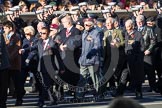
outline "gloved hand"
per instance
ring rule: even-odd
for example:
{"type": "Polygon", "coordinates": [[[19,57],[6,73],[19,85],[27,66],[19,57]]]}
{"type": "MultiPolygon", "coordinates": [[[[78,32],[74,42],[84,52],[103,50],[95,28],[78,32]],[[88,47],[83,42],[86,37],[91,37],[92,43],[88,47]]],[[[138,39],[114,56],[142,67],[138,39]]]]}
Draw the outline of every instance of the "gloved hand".
{"type": "Polygon", "coordinates": [[[91,59],[93,55],[90,53],[88,53],[86,57],[87,59],[91,59]]]}

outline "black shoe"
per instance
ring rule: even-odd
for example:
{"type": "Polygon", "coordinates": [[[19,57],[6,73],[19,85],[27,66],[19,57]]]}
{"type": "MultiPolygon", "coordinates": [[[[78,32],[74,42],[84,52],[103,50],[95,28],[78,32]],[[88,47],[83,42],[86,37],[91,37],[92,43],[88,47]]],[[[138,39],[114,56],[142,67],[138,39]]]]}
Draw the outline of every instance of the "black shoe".
{"type": "Polygon", "coordinates": [[[16,98],[16,94],[15,92],[12,96],[12,98],[16,98]]]}
{"type": "Polygon", "coordinates": [[[0,104],[0,108],[7,108],[6,104],[0,104]]]}
{"type": "Polygon", "coordinates": [[[118,95],[116,91],[110,93],[112,97],[118,97],[118,95]]]}
{"type": "Polygon", "coordinates": [[[40,100],[37,104],[37,105],[39,108],[43,108],[44,102],[40,102],[40,100]]]}
{"type": "Polygon", "coordinates": [[[15,106],[22,106],[23,101],[21,100],[16,100],[15,106]]]}
{"type": "Polygon", "coordinates": [[[6,95],[13,97],[11,98],[16,98],[16,94],[17,93],[13,92],[14,93],[10,92],[6,95]]]}
{"type": "Polygon", "coordinates": [[[48,104],[46,105],[49,106],[57,105],[57,102],[55,101],[53,101],[48,104]]]}
{"type": "Polygon", "coordinates": [[[158,88],[154,88],[152,92],[156,93],[160,93],[160,90],[158,88]]]}
{"type": "Polygon", "coordinates": [[[65,91],[65,95],[69,96],[73,96],[73,92],[69,90],[66,92],[65,91]]]}
{"type": "Polygon", "coordinates": [[[148,92],[159,93],[160,92],[158,88],[151,89],[151,88],[146,91],[148,92]]]}
{"type": "Polygon", "coordinates": [[[118,90],[111,92],[111,96],[114,97],[122,97],[124,95],[123,91],[119,91],[118,90]]]}
{"type": "Polygon", "coordinates": [[[26,90],[25,89],[22,93],[23,97],[26,93],[26,90]]]}
{"type": "Polygon", "coordinates": [[[142,99],[143,97],[142,92],[136,92],[136,99],[142,99]]]}
{"type": "Polygon", "coordinates": [[[153,91],[150,87],[146,92],[152,92],[153,91]]]}
{"type": "Polygon", "coordinates": [[[114,90],[111,94],[112,97],[120,97],[124,95],[125,85],[121,83],[120,83],[116,90],[114,90]]]}

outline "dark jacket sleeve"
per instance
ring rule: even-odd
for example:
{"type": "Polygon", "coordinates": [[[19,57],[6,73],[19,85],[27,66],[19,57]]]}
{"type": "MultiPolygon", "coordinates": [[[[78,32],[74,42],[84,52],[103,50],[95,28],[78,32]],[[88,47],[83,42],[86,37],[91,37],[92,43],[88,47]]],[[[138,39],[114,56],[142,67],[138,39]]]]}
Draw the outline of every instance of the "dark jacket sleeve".
{"type": "Polygon", "coordinates": [[[58,44],[55,44],[54,51],[54,52],[56,56],[57,62],[58,60],[59,70],[65,70],[64,65],[62,60],[58,49],[59,49],[58,44]]]}
{"type": "Polygon", "coordinates": [[[28,56],[27,59],[31,60],[32,58],[36,56],[38,52],[37,49],[37,41],[39,40],[36,40],[32,43],[35,43],[33,46],[32,45],[28,56]],[[35,48],[32,48],[33,47],[35,48]]]}
{"type": "Polygon", "coordinates": [[[31,51],[29,52],[36,50],[37,50],[38,46],[38,44],[35,45],[31,47],[24,48],[25,51],[31,51]]]}
{"type": "Polygon", "coordinates": [[[20,38],[16,35],[12,37],[14,38],[12,40],[11,38],[10,45],[10,49],[9,47],[10,52],[9,57],[11,59],[15,59],[15,57],[16,57],[20,54],[18,53],[19,49],[21,49],[21,42],[20,38]],[[11,50],[12,50],[12,51],[11,52],[11,50]]]}

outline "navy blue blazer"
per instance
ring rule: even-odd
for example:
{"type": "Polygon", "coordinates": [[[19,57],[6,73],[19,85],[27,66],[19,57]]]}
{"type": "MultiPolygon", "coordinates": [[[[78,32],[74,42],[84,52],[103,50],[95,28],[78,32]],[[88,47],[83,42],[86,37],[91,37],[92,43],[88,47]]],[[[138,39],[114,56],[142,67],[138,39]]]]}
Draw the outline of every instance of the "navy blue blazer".
{"type": "Polygon", "coordinates": [[[27,48],[25,48],[25,51],[30,51],[37,50],[38,52],[39,57],[38,70],[40,72],[45,72],[49,71],[52,72],[58,70],[64,70],[64,68],[62,64],[63,64],[59,53],[59,48],[56,42],[53,41],[53,39],[49,38],[49,40],[47,44],[47,46],[44,51],[43,46],[43,40],[41,39],[38,40],[37,44],[31,47],[27,48]]]}
{"type": "MultiPolygon", "coordinates": [[[[35,67],[37,67],[38,63],[38,55],[37,50],[32,50],[34,51],[25,51],[25,53],[23,53],[22,58],[22,68],[24,68],[28,67],[28,66],[32,68],[35,67]],[[30,60],[29,65],[27,66],[25,62],[26,59],[30,60]]],[[[24,38],[22,46],[23,50],[25,48],[31,47],[37,44],[38,40],[38,38],[34,37],[33,37],[29,40],[25,38],[24,38]]]]}

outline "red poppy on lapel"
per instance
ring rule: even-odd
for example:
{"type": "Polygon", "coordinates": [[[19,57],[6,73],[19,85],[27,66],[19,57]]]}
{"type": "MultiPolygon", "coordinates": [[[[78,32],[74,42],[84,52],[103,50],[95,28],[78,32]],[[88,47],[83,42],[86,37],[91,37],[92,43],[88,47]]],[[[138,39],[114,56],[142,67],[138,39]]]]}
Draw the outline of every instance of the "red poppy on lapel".
{"type": "Polygon", "coordinates": [[[51,48],[49,44],[47,44],[47,49],[50,49],[51,48]]]}
{"type": "Polygon", "coordinates": [[[69,37],[71,34],[71,32],[66,31],[66,37],[69,37]]]}
{"type": "Polygon", "coordinates": [[[133,39],[135,35],[134,34],[134,33],[130,35],[133,39]]]}
{"type": "Polygon", "coordinates": [[[33,46],[33,42],[32,43],[31,41],[30,46],[33,46]]]}

